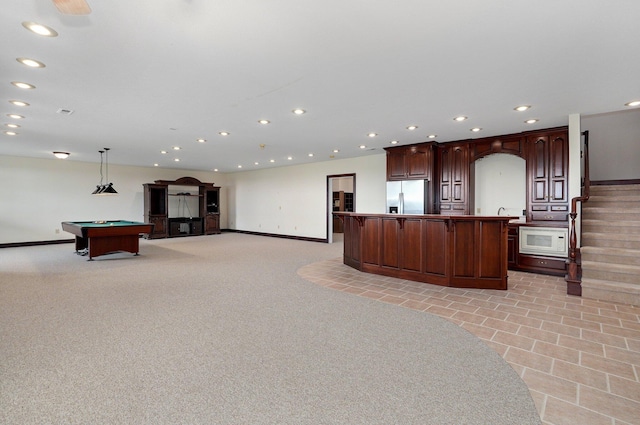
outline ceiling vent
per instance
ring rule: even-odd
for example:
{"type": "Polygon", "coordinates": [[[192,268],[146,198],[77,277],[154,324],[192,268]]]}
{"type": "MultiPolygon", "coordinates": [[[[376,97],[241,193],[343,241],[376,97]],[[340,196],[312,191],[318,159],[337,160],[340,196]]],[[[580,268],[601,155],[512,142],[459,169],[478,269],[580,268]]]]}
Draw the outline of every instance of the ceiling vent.
{"type": "Polygon", "coordinates": [[[63,115],[70,115],[75,111],[68,109],[64,109],[62,108],[57,110],[57,113],[63,115]]]}

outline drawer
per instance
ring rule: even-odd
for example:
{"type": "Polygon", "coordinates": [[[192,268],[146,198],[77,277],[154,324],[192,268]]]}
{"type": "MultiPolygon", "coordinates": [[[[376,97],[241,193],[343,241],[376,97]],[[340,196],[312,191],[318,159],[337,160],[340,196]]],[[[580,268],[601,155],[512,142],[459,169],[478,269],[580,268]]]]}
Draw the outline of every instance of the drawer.
{"type": "Polygon", "coordinates": [[[520,266],[527,267],[560,270],[565,271],[566,261],[564,258],[556,258],[537,256],[530,256],[521,254],[518,259],[518,263],[520,266]]]}

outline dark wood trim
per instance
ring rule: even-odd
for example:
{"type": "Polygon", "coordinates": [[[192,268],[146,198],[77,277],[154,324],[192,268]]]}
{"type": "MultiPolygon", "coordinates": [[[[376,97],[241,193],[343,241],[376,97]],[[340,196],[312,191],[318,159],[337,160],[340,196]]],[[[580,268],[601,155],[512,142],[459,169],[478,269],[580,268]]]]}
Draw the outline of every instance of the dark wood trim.
{"type": "Polygon", "coordinates": [[[233,229],[226,229],[222,232],[227,232],[247,234],[262,236],[280,238],[286,239],[307,241],[314,242],[328,243],[327,239],[307,237],[296,236],[290,235],[278,234],[259,232],[241,230],[233,229]]]}
{"type": "Polygon", "coordinates": [[[10,243],[6,243],[0,244],[0,248],[7,248],[22,247],[33,246],[52,245],[57,244],[72,243],[76,240],[72,239],[59,239],[61,240],[40,241],[24,242],[10,243]]]}
{"type": "Polygon", "coordinates": [[[625,180],[609,180],[591,181],[591,186],[598,185],[631,185],[640,184],[640,179],[629,179],[625,180]]]}

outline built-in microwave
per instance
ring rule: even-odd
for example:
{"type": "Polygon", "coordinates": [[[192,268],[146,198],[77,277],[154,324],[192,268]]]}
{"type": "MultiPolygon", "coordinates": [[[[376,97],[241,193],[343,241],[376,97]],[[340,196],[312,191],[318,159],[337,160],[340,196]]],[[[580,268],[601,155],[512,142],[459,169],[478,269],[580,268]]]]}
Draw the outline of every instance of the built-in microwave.
{"type": "Polygon", "coordinates": [[[519,231],[519,252],[525,254],[542,255],[560,257],[567,257],[568,253],[568,228],[557,228],[535,227],[520,226],[519,231]]]}

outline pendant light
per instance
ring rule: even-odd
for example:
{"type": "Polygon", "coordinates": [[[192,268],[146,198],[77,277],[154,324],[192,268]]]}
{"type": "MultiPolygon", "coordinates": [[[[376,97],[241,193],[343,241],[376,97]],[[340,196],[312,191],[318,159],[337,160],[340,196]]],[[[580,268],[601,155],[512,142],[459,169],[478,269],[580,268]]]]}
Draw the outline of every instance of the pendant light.
{"type": "Polygon", "coordinates": [[[110,182],[106,184],[103,184],[103,154],[105,154],[106,162],[106,181],[109,182],[108,173],[108,152],[111,148],[104,148],[104,150],[99,150],[100,156],[100,183],[92,193],[94,195],[111,195],[119,193],[113,188],[113,183],[110,182]]]}

